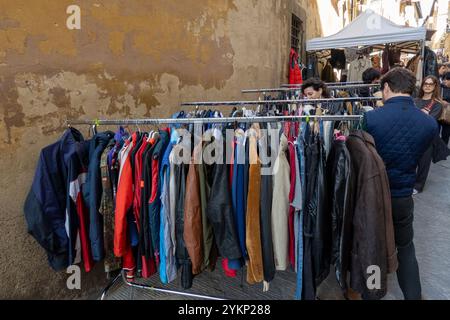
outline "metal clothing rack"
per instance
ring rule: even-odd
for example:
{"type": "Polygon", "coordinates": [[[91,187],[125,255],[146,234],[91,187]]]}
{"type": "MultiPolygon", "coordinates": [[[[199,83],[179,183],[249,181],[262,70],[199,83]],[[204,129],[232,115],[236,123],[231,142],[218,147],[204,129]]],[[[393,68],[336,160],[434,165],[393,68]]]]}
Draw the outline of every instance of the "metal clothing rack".
{"type": "Polygon", "coordinates": [[[381,101],[383,98],[373,97],[350,97],[348,98],[337,98],[315,99],[304,99],[282,100],[271,100],[249,101],[221,101],[199,102],[190,102],[182,103],[181,106],[226,106],[249,105],[274,104],[299,104],[303,103],[308,104],[313,104],[329,102],[347,102],[370,101],[381,101]]]}
{"type": "Polygon", "coordinates": [[[214,124],[240,122],[241,123],[252,123],[257,122],[262,123],[288,121],[297,121],[305,119],[316,119],[326,121],[357,121],[362,119],[362,115],[312,115],[310,116],[278,116],[246,117],[232,117],[210,118],[181,118],[175,119],[171,118],[167,119],[135,119],[113,120],[66,120],[66,126],[83,125],[139,125],[162,124],[202,124],[209,123],[214,124]]]}
{"type": "MultiPolygon", "coordinates": [[[[356,81],[352,82],[328,82],[324,83],[328,86],[329,85],[350,85],[359,84],[363,84],[363,82],[361,81],[356,81]]],[[[289,87],[302,86],[302,84],[282,84],[281,87],[289,87]]]]}
{"type": "MultiPolygon", "coordinates": [[[[96,126],[105,125],[135,125],[158,124],[193,124],[216,123],[224,123],[243,122],[247,123],[258,122],[264,122],[297,121],[305,119],[318,119],[326,121],[361,121],[363,116],[359,115],[336,116],[330,115],[315,115],[311,116],[276,116],[254,117],[235,117],[213,118],[193,118],[147,119],[133,119],[111,120],[67,120],[66,125],[70,127],[76,125],[92,125],[96,126]]],[[[171,294],[202,299],[209,300],[227,300],[227,299],[217,297],[161,288],[129,281],[126,276],[125,271],[122,270],[114,279],[110,281],[101,294],[100,300],[104,300],[108,291],[112,288],[115,283],[121,279],[126,285],[130,287],[171,294]]],[[[283,103],[289,102],[292,103],[292,101],[283,101],[283,103]]],[[[203,102],[204,105],[209,102],[203,102]]]]}
{"type": "MultiPolygon", "coordinates": [[[[286,87],[279,88],[259,89],[249,89],[243,90],[240,92],[245,93],[252,93],[279,92],[301,91],[301,86],[297,86],[299,87],[290,88],[286,87]]],[[[326,87],[330,90],[341,89],[350,89],[367,88],[378,87],[381,85],[379,84],[353,84],[351,85],[331,85],[326,87]]]]}

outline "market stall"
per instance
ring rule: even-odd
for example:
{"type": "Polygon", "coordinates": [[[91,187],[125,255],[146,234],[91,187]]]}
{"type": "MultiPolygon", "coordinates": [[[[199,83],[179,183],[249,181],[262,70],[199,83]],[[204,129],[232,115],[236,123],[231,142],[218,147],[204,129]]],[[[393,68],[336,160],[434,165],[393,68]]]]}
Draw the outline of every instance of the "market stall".
{"type": "Polygon", "coordinates": [[[382,73],[387,72],[390,68],[401,64],[400,58],[401,54],[407,54],[414,62],[410,61],[411,70],[416,72],[421,79],[423,75],[423,67],[419,63],[427,53],[425,45],[427,30],[424,26],[415,28],[402,26],[396,24],[368,9],[346,27],[337,33],[327,37],[317,38],[307,41],[306,48],[309,54],[308,76],[317,76],[318,71],[312,68],[321,60],[325,62],[319,75],[327,81],[333,80],[330,69],[348,70],[349,75],[346,81],[361,81],[361,70],[370,67],[379,68],[382,73]],[[331,74],[331,78],[327,76],[331,74]]]}

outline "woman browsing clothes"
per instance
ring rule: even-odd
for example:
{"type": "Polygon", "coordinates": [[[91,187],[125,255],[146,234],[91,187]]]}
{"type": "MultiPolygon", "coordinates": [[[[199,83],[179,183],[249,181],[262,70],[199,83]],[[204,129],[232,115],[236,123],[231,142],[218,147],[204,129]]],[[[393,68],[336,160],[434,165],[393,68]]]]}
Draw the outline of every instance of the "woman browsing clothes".
{"type": "MultiPolygon", "coordinates": [[[[327,86],[325,82],[318,78],[311,78],[303,82],[302,89],[303,94],[305,99],[310,100],[322,99],[326,99],[330,98],[330,94],[328,90],[327,86]]],[[[306,105],[304,109],[305,114],[310,115],[316,115],[316,106],[312,105],[306,105]]],[[[328,109],[329,104],[320,104],[322,108],[328,109]]]]}
{"type": "MultiPolygon", "coordinates": [[[[441,115],[443,107],[443,103],[441,99],[439,80],[434,76],[428,76],[423,80],[418,96],[415,100],[416,106],[424,112],[432,117],[437,121],[438,121],[441,115]]],[[[415,187],[414,194],[420,193],[423,191],[430,168],[433,155],[433,145],[431,144],[419,162],[415,187]]]]}

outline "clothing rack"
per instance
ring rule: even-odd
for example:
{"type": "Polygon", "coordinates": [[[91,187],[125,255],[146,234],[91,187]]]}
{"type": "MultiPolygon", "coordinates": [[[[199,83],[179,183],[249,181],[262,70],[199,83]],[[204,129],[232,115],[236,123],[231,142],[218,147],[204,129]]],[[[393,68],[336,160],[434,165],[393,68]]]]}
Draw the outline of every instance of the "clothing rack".
{"type": "Polygon", "coordinates": [[[348,98],[338,98],[316,99],[304,99],[282,100],[272,100],[250,101],[221,101],[213,102],[215,101],[207,102],[192,102],[182,103],[181,106],[226,106],[249,105],[274,104],[298,104],[302,103],[309,104],[313,104],[329,102],[347,102],[370,101],[381,101],[383,98],[371,97],[350,97],[348,98]]]}
{"type": "MultiPolygon", "coordinates": [[[[262,93],[269,92],[281,92],[300,91],[301,89],[300,85],[299,87],[291,88],[284,87],[280,88],[262,89],[250,89],[240,91],[243,93],[259,93],[264,92],[262,93]]],[[[340,89],[348,89],[367,88],[378,87],[381,85],[379,84],[355,84],[351,85],[331,85],[326,87],[331,90],[340,89]]]]}
{"type": "Polygon", "coordinates": [[[362,119],[362,116],[358,115],[349,115],[345,116],[339,115],[337,116],[333,115],[313,115],[309,116],[280,116],[246,117],[233,117],[211,118],[184,118],[172,119],[174,118],[166,119],[135,119],[113,120],[66,120],[66,126],[83,125],[129,125],[139,125],[162,124],[184,124],[225,123],[231,123],[235,122],[244,123],[250,123],[257,122],[262,123],[286,121],[296,121],[306,119],[315,119],[329,121],[357,121],[362,119]]]}
{"type": "MultiPolygon", "coordinates": [[[[250,122],[269,122],[292,121],[307,119],[318,119],[328,121],[361,121],[363,116],[361,115],[335,116],[329,115],[323,115],[319,116],[277,116],[255,117],[246,117],[206,118],[197,118],[143,119],[104,120],[66,120],[66,125],[70,127],[76,125],[92,125],[96,126],[105,125],[135,125],[158,124],[192,124],[215,123],[250,122]]],[[[122,270],[116,277],[112,279],[104,289],[101,294],[100,300],[104,300],[108,291],[112,288],[115,283],[121,279],[128,286],[132,288],[136,288],[182,296],[210,300],[228,300],[226,299],[207,295],[203,295],[181,291],[165,289],[143,284],[128,281],[124,270],[122,270]]]]}
{"type": "MultiPolygon", "coordinates": [[[[324,84],[329,85],[350,85],[359,84],[363,84],[363,82],[361,81],[356,81],[354,82],[328,82],[324,84]]],[[[282,84],[281,87],[289,87],[302,86],[302,84],[282,84]]]]}

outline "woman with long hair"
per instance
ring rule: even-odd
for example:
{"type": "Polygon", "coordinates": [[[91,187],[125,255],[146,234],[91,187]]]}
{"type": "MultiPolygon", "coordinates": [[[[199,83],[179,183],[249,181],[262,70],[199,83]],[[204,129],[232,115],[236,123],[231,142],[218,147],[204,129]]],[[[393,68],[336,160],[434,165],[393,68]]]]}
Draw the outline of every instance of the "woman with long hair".
{"type": "MultiPolygon", "coordinates": [[[[438,79],[434,76],[428,76],[424,78],[420,88],[418,96],[415,100],[416,106],[424,112],[432,117],[437,121],[438,121],[441,115],[443,107],[443,101],[441,100],[440,83],[438,79]]],[[[430,146],[422,157],[419,163],[414,193],[420,193],[423,191],[432,161],[433,147],[431,144],[430,146]]]]}

